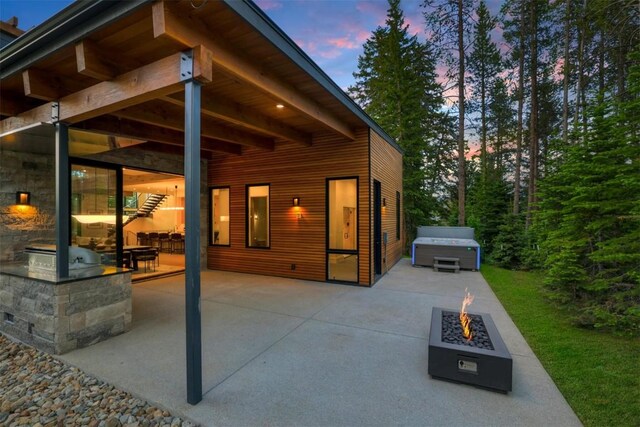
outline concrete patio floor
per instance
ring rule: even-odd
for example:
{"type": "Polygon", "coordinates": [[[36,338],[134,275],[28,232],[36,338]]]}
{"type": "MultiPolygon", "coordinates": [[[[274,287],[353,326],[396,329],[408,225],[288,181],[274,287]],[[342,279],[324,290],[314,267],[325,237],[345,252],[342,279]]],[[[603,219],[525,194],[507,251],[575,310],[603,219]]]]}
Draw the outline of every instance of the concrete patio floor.
{"type": "Polygon", "coordinates": [[[262,425],[331,426],[449,425],[572,426],[580,423],[479,272],[437,273],[427,268],[413,268],[405,258],[371,289],[315,282],[205,270],[202,277],[203,401],[194,407],[186,403],[185,364],[184,279],[182,275],[135,284],[133,288],[133,323],[131,331],[101,343],[66,354],[62,359],[100,378],[203,425],[253,426],[262,425]],[[468,386],[431,379],[427,372],[429,326],[432,306],[458,309],[466,287],[476,297],[470,311],[490,312],[513,357],[513,392],[505,395],[468,386]]]}

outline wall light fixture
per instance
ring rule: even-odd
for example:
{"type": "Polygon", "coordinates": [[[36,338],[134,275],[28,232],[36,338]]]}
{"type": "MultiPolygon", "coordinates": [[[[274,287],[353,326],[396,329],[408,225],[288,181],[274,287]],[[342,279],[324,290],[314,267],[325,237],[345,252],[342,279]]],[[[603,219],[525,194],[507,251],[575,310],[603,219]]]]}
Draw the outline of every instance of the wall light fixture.
{"type": "Polygon", "coordinates": [[[20,191],[16,192],[16,204],[19,205],[29,205],[31,204],[30,199],[30,192],[29,192],[20,191]]]}

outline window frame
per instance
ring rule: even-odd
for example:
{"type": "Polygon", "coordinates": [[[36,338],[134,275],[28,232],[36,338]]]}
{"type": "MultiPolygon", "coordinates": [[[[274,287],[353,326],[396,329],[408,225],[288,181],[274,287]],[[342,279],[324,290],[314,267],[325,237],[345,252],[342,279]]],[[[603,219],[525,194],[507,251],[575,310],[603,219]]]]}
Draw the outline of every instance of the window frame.
{"type": "Polygon", "coordinates": [[[210,230],[208,234],[208,242],[209,246],[222,247],[231,247],[231,186],[210,186],[209,189],[209,210],[208,221],[210,230]],[[213,217],[214,213],[213,204],[213,190],[222,190],[225,189],[229,191],[229,243],[227,244],[214,243],[214,230],[213,217]]]}
{"type": "Polygon", "coordinates": [[[360,195],[359,176],[346,176],[344,177],[334,177],[326,178],[325,183],[325,278],[327,282],[354,285],[359,285],[360,281],[360,264],[361,260],[359,251],[360,245],[360,195]],[[330,181],[356,180],[356,216],[357,220],[356,235],[356,249],[352,250],[340,249],[331,249],[330,244],[330,181]],[[329,261],[330,255],[340,255],[338,254],[351,255],[356,255],[357,259],[356,266],[356,281],[334,280],[329,277],[329,261]]]}
{"type": "Polygon", "coordinates": [[[245,247],[251,249],[256,249],[267,250],[271,248],[271,183],[260,183],[258,184],[246,184],[245,187],[245,247]],[[251,187],[264,187],[267,186],[267,222],[268,220],[267,229],[267,246],[253,246],[250,244],[249,231],[249,223],[250,219],[249,210],[249,201],[250,203],[249,191],[251,187]]]}

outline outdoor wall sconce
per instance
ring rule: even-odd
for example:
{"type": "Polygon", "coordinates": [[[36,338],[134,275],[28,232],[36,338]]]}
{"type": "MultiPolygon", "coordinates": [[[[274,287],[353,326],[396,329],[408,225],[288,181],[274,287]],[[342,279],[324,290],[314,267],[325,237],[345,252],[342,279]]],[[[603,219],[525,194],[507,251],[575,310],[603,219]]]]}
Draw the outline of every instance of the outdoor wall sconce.
{"type": "Polygon", "coordinates": [[[386,208],[386,198],[383,198],[382,201],[382,207],[385,208],[386,208]]]}
{"type": "Polygon", "coordinates": [[[299,221],[302,217],[302,214],[300,210],[300,198],[298,197],[293,197],[292,202],[293,207],[296,214],[296,217],[299,221]]]}
{"type": "Polygon", "coordinates": [[[27,206],[31,204],[30,199],[30,192],[19,191],[17,192],[16,193],[16,204],[19,205],[27,205],[27,206]]]}

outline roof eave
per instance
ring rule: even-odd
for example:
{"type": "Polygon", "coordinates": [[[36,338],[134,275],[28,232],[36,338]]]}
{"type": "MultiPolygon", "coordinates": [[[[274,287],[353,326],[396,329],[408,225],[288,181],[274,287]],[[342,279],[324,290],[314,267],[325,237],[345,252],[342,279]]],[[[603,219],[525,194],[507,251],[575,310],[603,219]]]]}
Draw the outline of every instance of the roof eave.
{"type": "Polygon", "coordinates": [[[361,120],[401,153],[404,154],[404,150],[350,97],[283,31],[251,0],[223,0],[227,5],[269,40],[289,58],[311,76],[325,89],[329,92],[361,120]]]}
{"type": "Polygon", "coordinates": [[[0,80],[28,68],[51,53],[80,40],[88,34],[130,13],[144,4],[151,2],[151,0],[138,0],[121,1],[97,0],[93,1],[76,1],[43,23],[28,31],[0,50],[0,80]]]}

